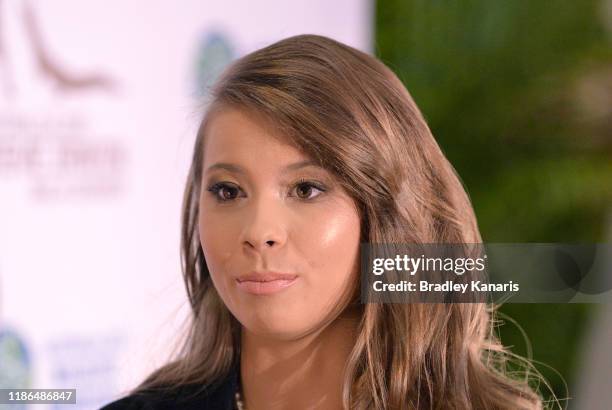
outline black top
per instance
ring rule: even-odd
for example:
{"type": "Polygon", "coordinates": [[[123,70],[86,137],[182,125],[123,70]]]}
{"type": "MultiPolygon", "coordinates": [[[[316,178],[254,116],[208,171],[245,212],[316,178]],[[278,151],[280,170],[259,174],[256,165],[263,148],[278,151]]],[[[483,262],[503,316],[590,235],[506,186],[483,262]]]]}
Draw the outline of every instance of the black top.
{"type": "Polygon", "coordinates": [[[239,373],[239,367],[235,364],[227,376],[215,383],[206,386],[198,385],[188,385],[176,386],[169,389],[150,391],[129,395],[104,406],[99,410],[168,410],[172,409],[193,410],[235,410],[235,393],[238,387],[239,373]]]}

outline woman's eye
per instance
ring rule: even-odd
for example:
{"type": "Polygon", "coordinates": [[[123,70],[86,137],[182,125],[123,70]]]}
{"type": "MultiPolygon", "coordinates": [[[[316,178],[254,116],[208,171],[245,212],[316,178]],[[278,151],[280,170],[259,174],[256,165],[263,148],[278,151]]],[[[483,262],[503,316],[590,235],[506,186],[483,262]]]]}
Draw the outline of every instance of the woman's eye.
{"type": "Polygon", "coordinates": [[[318,196],[325,191],[325,188],[315,183],[303,181],[295,185],[295,196],[301,199],[306,199],[304,200],[312,199],[318,196]]]}
{"type": "Polygon", "coordinates": [[[237,198],[240,193],[240,188],[234,184],[224,183],[216,183],[206,189],[213,194],[218,201],[222,202],[226,202],[231,201],[237,198]]]}

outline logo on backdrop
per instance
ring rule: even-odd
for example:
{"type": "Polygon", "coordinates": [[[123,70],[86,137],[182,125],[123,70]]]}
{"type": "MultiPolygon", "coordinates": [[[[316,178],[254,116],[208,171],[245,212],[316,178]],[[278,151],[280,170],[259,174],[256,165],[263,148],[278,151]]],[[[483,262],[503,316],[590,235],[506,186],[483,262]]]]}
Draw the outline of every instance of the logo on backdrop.
{"type": "MultiPolygon", "coordinates": [[[[15,198],[24,187],[27,194],[36,200],[115,197],[121,193],[127,160],[127,149],[121,136],[113,135],[122,122],[114,118],[121,115],[121,102],[110,93],[119,88],[116,80],[107,73],[70,69],[62,60],[61,47],[48,47],[50,30],[44,30],[44,20],[29,1],[9,3],[0,0],[0,121],[0,180],[3,186],[0,195],[15,198]]],[[[84,54],[83,59],[87,59],[90,54],[84,54]]]]}
{"type": "Polygon", "coordinates": [[[193,94],[197,97],[201,97],[206,96],[210,88],[226,66],[235,58],[235,50],[228,36],[219,31],[209,31],[202,36],[197,47],[195,63],[195,90],[193,94]]]}
{"type": "MultiPolygon", "coordinates": [[[[29,2],[24,2],[17,20],[25,32],[23,44],[31,53],[32,64],[45,81],[52,83],[60,93],[79,92],[97,89],[107,91],[116,88],[115,81],[106,74],[95,72],[79,72],[69,69],[59,62],[59,58],[51,52],[46,43],[47,37],[41,27],[40,21],[33,8],[29,2]]],[[[2,94],[6,98],[15,97],[18,92],[11,57],[7,48],[8,43],[11,39],[5,29],[7,16],[4,2],[0,0],[0,71],[2,94]]]]}
{"type": "Polygon", "coordinates": [[[12,388],[17,389],[29,388],[31,384],[31,361],[29,352],[23,339],[15,331],[8,328],[0,328],[0,389],[12,388]]]}

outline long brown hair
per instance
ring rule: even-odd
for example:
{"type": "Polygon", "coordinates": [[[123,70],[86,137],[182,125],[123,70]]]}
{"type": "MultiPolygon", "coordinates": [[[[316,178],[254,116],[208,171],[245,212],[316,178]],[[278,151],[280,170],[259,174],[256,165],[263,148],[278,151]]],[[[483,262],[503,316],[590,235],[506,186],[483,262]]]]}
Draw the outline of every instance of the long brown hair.
{"type": "MultiPolygon", "coordinates": [[[[378,59],[332,39],[316,35],[300,35],[285,39],[240,58],[227,68],[210,92],[211,99],[200,126],[185,191],[182,219],[182,262],[185,282],[192,312],[189,330],[178,357],[152,374],[135,391],[187,383],[211,384],[227,374],[239,354],[240,324],[227,309],[213,286],[198,236],[198,211],[205,130],[215,111],[228,105],[253,112],[266,119],[293,145],[334,173],[358,206],[362,223],[362,243],[482,243],[481,237],[470,201],[454,169],[443,154],[411,96],[396,75],[378,59]]],[[[351,409],[538,409],[543,407],[539,394],[530,387],[528,370],[521,377],[508,375],[507,357],[517,357],[505,351],[495,336],[492,324],[495,307],[482,303],[419,304],[364,304],[356,342],[347,362],[343,392],[344,408],[351,409]]]]}

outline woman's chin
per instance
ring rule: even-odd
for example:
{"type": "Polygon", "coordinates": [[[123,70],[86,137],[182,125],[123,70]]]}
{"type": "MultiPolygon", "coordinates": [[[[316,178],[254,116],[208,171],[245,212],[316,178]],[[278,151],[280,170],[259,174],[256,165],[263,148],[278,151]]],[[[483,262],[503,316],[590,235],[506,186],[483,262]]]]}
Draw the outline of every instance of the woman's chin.
{"type": "Polygon", "coordinates": [[[241,321],[243,327],[252,335],[271,339],[287,341],[299,339],[310,332],[310,327],[304,324],[292,317],[285,317],[277,316],[276,319],[257,317],[251,317],[245,321],[241,321]]]}

